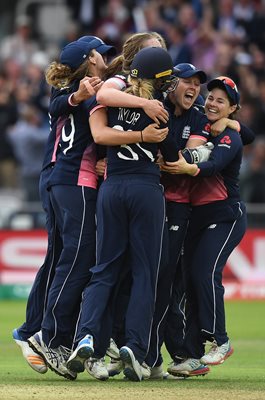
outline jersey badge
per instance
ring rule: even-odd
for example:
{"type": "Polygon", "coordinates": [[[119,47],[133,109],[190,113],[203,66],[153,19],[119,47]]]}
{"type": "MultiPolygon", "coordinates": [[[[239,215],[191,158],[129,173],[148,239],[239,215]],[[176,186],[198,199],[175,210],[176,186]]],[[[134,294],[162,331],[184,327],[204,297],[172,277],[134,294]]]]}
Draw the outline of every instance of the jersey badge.
{"type": "Polygon", "coordinates": [[[186,125],[183,130],[182,133],[182,138],[184,139],[188,139],[190,135],[191,129],[191,127],[187,125],[186,125]]]}
{"type": "Polygon", "coordinates": [[[220,141],[220,143],[225,144],[229,144],[227,145],[231,144],[231,138],[230,137],[226,135],[226,136],[223,137],[220,141]]]}

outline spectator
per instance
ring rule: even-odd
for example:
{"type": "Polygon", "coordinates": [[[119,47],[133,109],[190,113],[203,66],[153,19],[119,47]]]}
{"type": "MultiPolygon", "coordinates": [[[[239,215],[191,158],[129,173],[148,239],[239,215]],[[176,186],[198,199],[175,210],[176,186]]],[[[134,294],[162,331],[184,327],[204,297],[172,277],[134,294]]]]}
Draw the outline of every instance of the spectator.
{"type": "Polygon", "coordinates": [[[168,44],[168,51],[171,56],[174,65],[181,63],[192,63],[192,52],[190,47],[185,41],[185,33],[184,29],[180,26],[173,23],[166,24],[165,31],[166,37],[168,44]]]}
{"type": "Polygon", "coordinates": [[[11,58],[15,60],[18,65],[25,66],[31,58],[33,54],[37,51],[39,47],[37,42],[33,41],[31,37],[31,22],[28,16],[24,15],[19,15],[16,20],[15,27],[16,29],[14,33],[4,39],[1,46],[0,51],[0,59],[5,60],[11,58]]]}
{"type": "Polygon", "coordinates": [[[0,137],[1,141],[0,154],[0,187],[5,188],[16,188],[16,161],[12,146],[10,144],[7,137],[7,130],[10,126],[16,122],[17,116],[17,111],[16,100],[12,92],[12,84],[10,80],[9,80],[5,71],[1,69],[0,74],[0,137]]]}
{"type": "Polygon", "coordinates": [[[42,161],[44,152],[44,148],[48,135],[49,131],[41,126],[41,118],[37,108],[33,106],[28,105],[23,108],[19,119],[12,129],[8,133],[10,141],[14,149],[15,154],[20,166],[20,180],[21,188],[24,192],[25,200],[28,201],[35,202],[39,201],[39,193],[38,189],[40,172],[42,167],[42,161]]]}

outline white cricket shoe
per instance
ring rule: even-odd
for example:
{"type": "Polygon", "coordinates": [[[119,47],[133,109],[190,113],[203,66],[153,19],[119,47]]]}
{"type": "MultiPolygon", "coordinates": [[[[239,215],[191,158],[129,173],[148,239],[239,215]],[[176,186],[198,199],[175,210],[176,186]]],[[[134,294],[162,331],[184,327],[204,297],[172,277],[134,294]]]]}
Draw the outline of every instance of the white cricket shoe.
{"type": "Polygon", "coordinates": [[[31,349],[27,341],[26,341],[21,338],[17,329],[14,329],[12,334],[13,338],[20,348],[21,348],[23,356],[31,368],[35,371],[42,374],[46,373],[48,370],[48,368],[44,360],[41,356],[31,349]]]}
{"type": "Polygon", "coordinates": [[[29,346],[44,359],[49,368],[57,374],[67,379],[71,380],[75,380],[77,376],[76,373],[67,369],[66,364],[71,352],[70,350],[63,346],[59,346],[58,348],[53,349],[46,346],[42,339],[42,332],[40,331],[29,338],[28,341],[29,346]]]}
{"type": "Polygon", "coordinates": [[[169,374],[176,376],[185,376],[183,377],[206,375],[210,370],[206,365],[202,364],[200,360],[191,358],[188,358],[180,363],[172,362],[168,368],[167,370],[169,374]]]}
{"type": "Polygon", "coordinates": [[[91,335],[87,335],[82,339],[80,340],[76,348],[70,356],[67,362],[67,367],[68,369],[77,373],[83,372],[85,368],[84,364],[85,360],[86,360],[92,356],[94,352],[93,343],[93,338],[91,335]]]}
{"type": "Polygon", "coordinates": [[[119,359],[120,360],[115,359],[111,359],[110,364],[109,362],[106,366],[108,373],[110,377],[113,377],[119,374],[120,374],[124,367],[123,362],[119,359]]]}
{"type": "Polygon", "coordinates": [[[223,363],[228,357],[232,355],[234,351],[229,341],[220,346],[218,346],[216,342],[215,340],[212,344],[210,349],[208,353],[207,353],[200,359],[201,363],[211,365],[218,365],[223,363]]]}
{"type": "Polygon", "coordinates": [[[136,359],[133,352],[129,347],[125,346],[122,346],[120,350],[120,357],[124,364],[124,374],[129,380],[134,381],[141,381],[142,379],[142,369],[140,364],[136,359]]]}
{"type": "Polygon", "coordinates": [[[85,368],[90,375],[99,380],[105,381],[106,380],[109,378],[109,374],[105,364],[105,362],[104,358],[99,359],[90,357],[92,358],[87,359],[84,364],[85,366],[85,368]]]}
{"type": "Polygon", "coordinates": [[[150,379],[152,380],[167,379],[168,377],[168,373],[164,372],[163,369],[163,365],[161,364],[162,365],[151,368],[151,372],[150,379]]]}
{"type": "Polygon", "coordinates": [[[142,376],[142,380],[146,380],[150,379],[151,373],[151,369],[144,361],[141,366],[142,376]]]}
{"type": "Polygon", "coordinates": [[[117,345],[113,339],[111,337],[110,342],[110,344],[106,352],[106,355],[113,359],[120,360],[119,349],[117,345]]]}

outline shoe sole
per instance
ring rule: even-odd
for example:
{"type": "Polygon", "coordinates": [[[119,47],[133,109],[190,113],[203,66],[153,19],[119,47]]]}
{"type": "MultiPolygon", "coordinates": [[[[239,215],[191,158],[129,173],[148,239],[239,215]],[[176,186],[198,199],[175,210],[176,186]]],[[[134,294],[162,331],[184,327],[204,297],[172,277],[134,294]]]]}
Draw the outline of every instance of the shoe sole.
{"type": "Polygon", "coordinates": [[[90,375],[96,379],[101,381],[105,381],[108,380],[109,376],[110,375],[106,376],[102,376],[93,374],[93,373],[87,366],[86,370],[90,375]]]}
{"type": "Polygon", "coordinates": [[[120,370],[117,369],[117,370],[108,371],[109,377],[113,377],[120,374],[122,371],[122,369],[120,370]]]}
{"type": "Polygon", "coordinates": [[[117,360],[119,360],[120,356],[119,353],[116,352],[109,349],[107,349],[106,354],[106,355],[112,359],[117,360]]]}
{"type": "Polygon", "coordinates": [[[44,359],[49,369],[56,373],[56,374],[65,378],[69,380],[75,380],[76,378],[76,376],[74,376],[69,373],[63,373],[59,371],[50,364],[48,359],[46,358],[45,353],[42,352],[41,347],[37,341],[34,337],[32,337],[28,339],[28,343],[31,348],[40,356],[44,359]]]}
{"type": "Polygon", "coordinates": [[[201,368],[197,370],[191,371],[182,371],[176,372],[178,371],[173,371],[169,372],[171,375],[179,377],[187,378],[193,376],[203,376],[207,375],[210,371],[210,369],[209,368],[205,366],[205,368],[201,368]]]}
{"type": "Polygon", "coordinates": [[[127,378],[132,381],[138,382],[142,380],[142,377],[139,377],[135,370],[134,363],[134,356],[132,352],[129,348],[121,348],[120,351],[120,357],[121,359],[125,365],[125,367],[123,371],[126,378],[127,378]]]}
{"type": "Polygon", "coordinates": [[[208,361],[207,365],[215,366],[216,365],[220,365],[224,363],[224,361],[234,353],[234,349],[232,347],[227,354],[226,354],[224,358],[217,362],[209,363],[208,361]]]}
{"type": "Polygon", "coordinates": [[[84,363],[86,359],[90,358],[93,354],[94,352],[92,348],[86,347],[85,346],[80,348],[72,354],[67,362],[67,368],[74,372],[79,373],[84,372],[85,368],[84,363]]]}

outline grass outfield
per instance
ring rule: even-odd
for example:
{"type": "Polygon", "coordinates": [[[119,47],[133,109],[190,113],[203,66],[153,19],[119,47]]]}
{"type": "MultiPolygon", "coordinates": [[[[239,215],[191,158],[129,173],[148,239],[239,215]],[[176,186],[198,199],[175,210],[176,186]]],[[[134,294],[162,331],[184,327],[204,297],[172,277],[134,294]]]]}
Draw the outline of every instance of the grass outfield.
{"type": "MultiPolygon", "coordinates": [[[[264,320],[265,302],[227,302],[226,306],[227,316],[227,323],[229,334],[235,350],[234,354],[222,365],[211,368],[211,372],[206,377],[196,377],[179,380],[175,379],[162,381],[145,381],[138,383],[123,381],[122,376],[103,382],[96,381],[86,373],[80,374],[76,381],[68,381],[49,371],[44,375],[38,374],[29,368],[23,358],[20,349],[13,341],[11,336],[13,328],[19,326],[23,321],[25,310],[25,301],[0,301],[0,400],[7,400],[82,400],[94,399],[99,400],[128,400],[132,399],[157,400],[169,400],[173,399],[188,400],[202,399],[207,400],[265,400],[265,325],[264,320]]],[[[165,352],[165,369],[170,360],[165,352]]]]}

